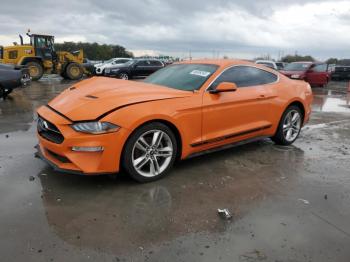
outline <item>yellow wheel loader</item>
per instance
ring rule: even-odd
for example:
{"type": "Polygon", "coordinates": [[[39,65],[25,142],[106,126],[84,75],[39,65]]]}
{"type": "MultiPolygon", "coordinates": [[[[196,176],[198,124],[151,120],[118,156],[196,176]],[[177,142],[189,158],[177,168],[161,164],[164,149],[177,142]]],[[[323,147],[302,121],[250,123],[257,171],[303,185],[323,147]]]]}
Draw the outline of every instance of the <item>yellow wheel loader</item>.
{"type": "Polygon", "coordinates": [[[83,49],[73,53],[65,51],[55,51],[54,46],[54,36],[47,35],[31,34],[27,33],[30,39],[30,44],[23,44],[23,38],[20,34],[20,44],[14,43],[14,46],[0,47],[0,63],[11,64],[28,67],[30,75],[34,81],[40,79],[44,73],[51,74],[59,74],[66,79],[77,80],[82,78],[84,73],[88,74],[88,71],[82,66],[83,62],[83,49]]]}

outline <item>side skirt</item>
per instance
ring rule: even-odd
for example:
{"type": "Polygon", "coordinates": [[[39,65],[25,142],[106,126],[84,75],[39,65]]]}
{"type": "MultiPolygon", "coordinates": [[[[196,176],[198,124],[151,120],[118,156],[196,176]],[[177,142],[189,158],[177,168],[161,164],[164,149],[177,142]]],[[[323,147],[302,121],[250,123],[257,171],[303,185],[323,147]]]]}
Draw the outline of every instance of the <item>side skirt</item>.
{"type": "Polygon", "coordinates": [[[259,136],[257,137],[248,139],[221,146],[220,146],[210,149],[195,153],[192,154],[186,157],[185,159],[189,159],[195,157],[220,151],[231,148],[236,147],[250,143],[262,140],[266,138],[268,138],[271,136],[259,136]]]}

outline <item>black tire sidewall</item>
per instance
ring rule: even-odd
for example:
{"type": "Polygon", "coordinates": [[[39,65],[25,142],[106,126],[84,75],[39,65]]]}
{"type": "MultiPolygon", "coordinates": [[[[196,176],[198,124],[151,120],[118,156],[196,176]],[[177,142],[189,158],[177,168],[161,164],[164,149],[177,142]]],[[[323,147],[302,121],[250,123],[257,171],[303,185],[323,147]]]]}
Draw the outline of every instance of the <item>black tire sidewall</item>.
{"type": "Polygon", "coordinates": [[[122,79],[121,76],[122,75],[124,74],[128,76],[128,79],[125,80],[129,80],[130,79],[130,75],[126,72],[122,72],[118,74],[118,78],[121,79],[122,79]]]}
{"type": "Polygon", "coordinates": [[[65,70],[65,74],[64,75],[71,80],[78,80],[82,78],[83,76],[83,70],[81,66],[77,63],[72,63],[68,64],[65,70]],[[70,68],[74,66],[77,66],[79,68],[80,72],[79,76],[76,77],[71,75],[70,72],[70,68]]]}
{"type": "Polygon", "coordinates": [[[138,128],[131,134],[126,143],[123,151],[121,161],[122,159],[122,166],[125,171],[135,180],[141,183],[145,183],[154,181],[162,178],[167,175],[169,171],[172,167],[176,159],[178,147],[177,146],[177,142],[176,138],[174,134],[170,128],[164,124],[157,122],[146,124],[138,128]],[[132,153],[133,147],[136,142],[140,136],[146,132],[155,129],[160,130],[166,133],[170,138],[173,144],[173,155],[171,161],[166,169],[159,175],[152,177],[145,177],[139,174],[135,169],[132,163],[132,153]]]}
{"type": "Polygon", "coordinates": [[[3,87],[1,85],[0,88],[0,98],[4,98],[5,100],[5,91],[3,87]]]}
{"type": "Polygon", "coordinates": [[[301,126],[302,128],[303,118],[304,117],[301,110],[298,106],[292,105],[288,107],[284,112],[279,123],[277,131],[274,137],[272,137],[272,139],[276,144],[283,145],[290,145],[294,143],[298,138],[300,134],[301,130],[301,128],[300,127],[299,132],[295,139],[292,141],[290,141],[286,140],[283,134],[283,124],[288,113],[293,110],[298,111],[299,115],[300,113],[301,121],[301,126]]]}
{"type": "Polygon", "coordinates": [[[27,67],[31,66],[35,66],[37,67],[39,71],[39,75],[35,77],[31,76],[33,81],[36,81],[40,79],[43,75],[44,71],[43,66],[39,63],[34,61],[30,61],[32,62],[29,62],[25,64],[27,67]]]}

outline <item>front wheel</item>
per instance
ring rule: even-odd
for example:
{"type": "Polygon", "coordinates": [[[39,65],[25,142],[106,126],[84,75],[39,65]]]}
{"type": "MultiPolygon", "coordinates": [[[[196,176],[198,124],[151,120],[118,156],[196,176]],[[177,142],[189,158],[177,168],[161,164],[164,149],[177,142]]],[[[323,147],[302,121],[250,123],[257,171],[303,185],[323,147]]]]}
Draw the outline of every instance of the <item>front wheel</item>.
{"type": "Polygon", "coordinates": [[[81,66],[77,63],[70,63],[66,68],[65,72],[65,76],[66,76],[71,80],[78,80],[82,78],[83,76],[83,70],[81,66]]]}
{"type": "Polygon", "coordinates": [[[300,133],[302,125],[303,117],[302,113],[299,107],[294,105],[289,107],[288,107],[284,113],[283,114],[276,133],[274,137],[272,137],[272,139],[276,144],[283,145],[290,145],[296,140],[300,133]]]}
{"type": "Polygon", "coordinates": [[[33,81],[37,81],[38,80],[43,76],[44,70],[43,66],[40,63],[32,61],[25,64],[29,71],[29,73],[33,81]]]}
{"type": "Polygon", "coordinates": [[[177,145],[175,136],[169,127],[161,123],[151,123],[141,127],[134,132],[128,140],[125,147],[122,158],[123,166],[130,176],[137,181],[142,183],[154,181],[164,177],[173,165],[177,154],[177,145]]]}

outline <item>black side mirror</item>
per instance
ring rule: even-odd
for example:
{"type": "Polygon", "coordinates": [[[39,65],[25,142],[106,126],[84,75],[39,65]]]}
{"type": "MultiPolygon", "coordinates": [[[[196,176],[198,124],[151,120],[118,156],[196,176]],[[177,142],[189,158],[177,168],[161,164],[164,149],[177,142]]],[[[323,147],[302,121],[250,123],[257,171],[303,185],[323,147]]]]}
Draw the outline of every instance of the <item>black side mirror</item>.
{"type": "Polygon", "coordinates": [[[208,91],[212,94],[216,94],[224,92],[235,92],[237,89],[237,85],[235,83],[227,82],[222,82],[215,89],[208,91]]]}

